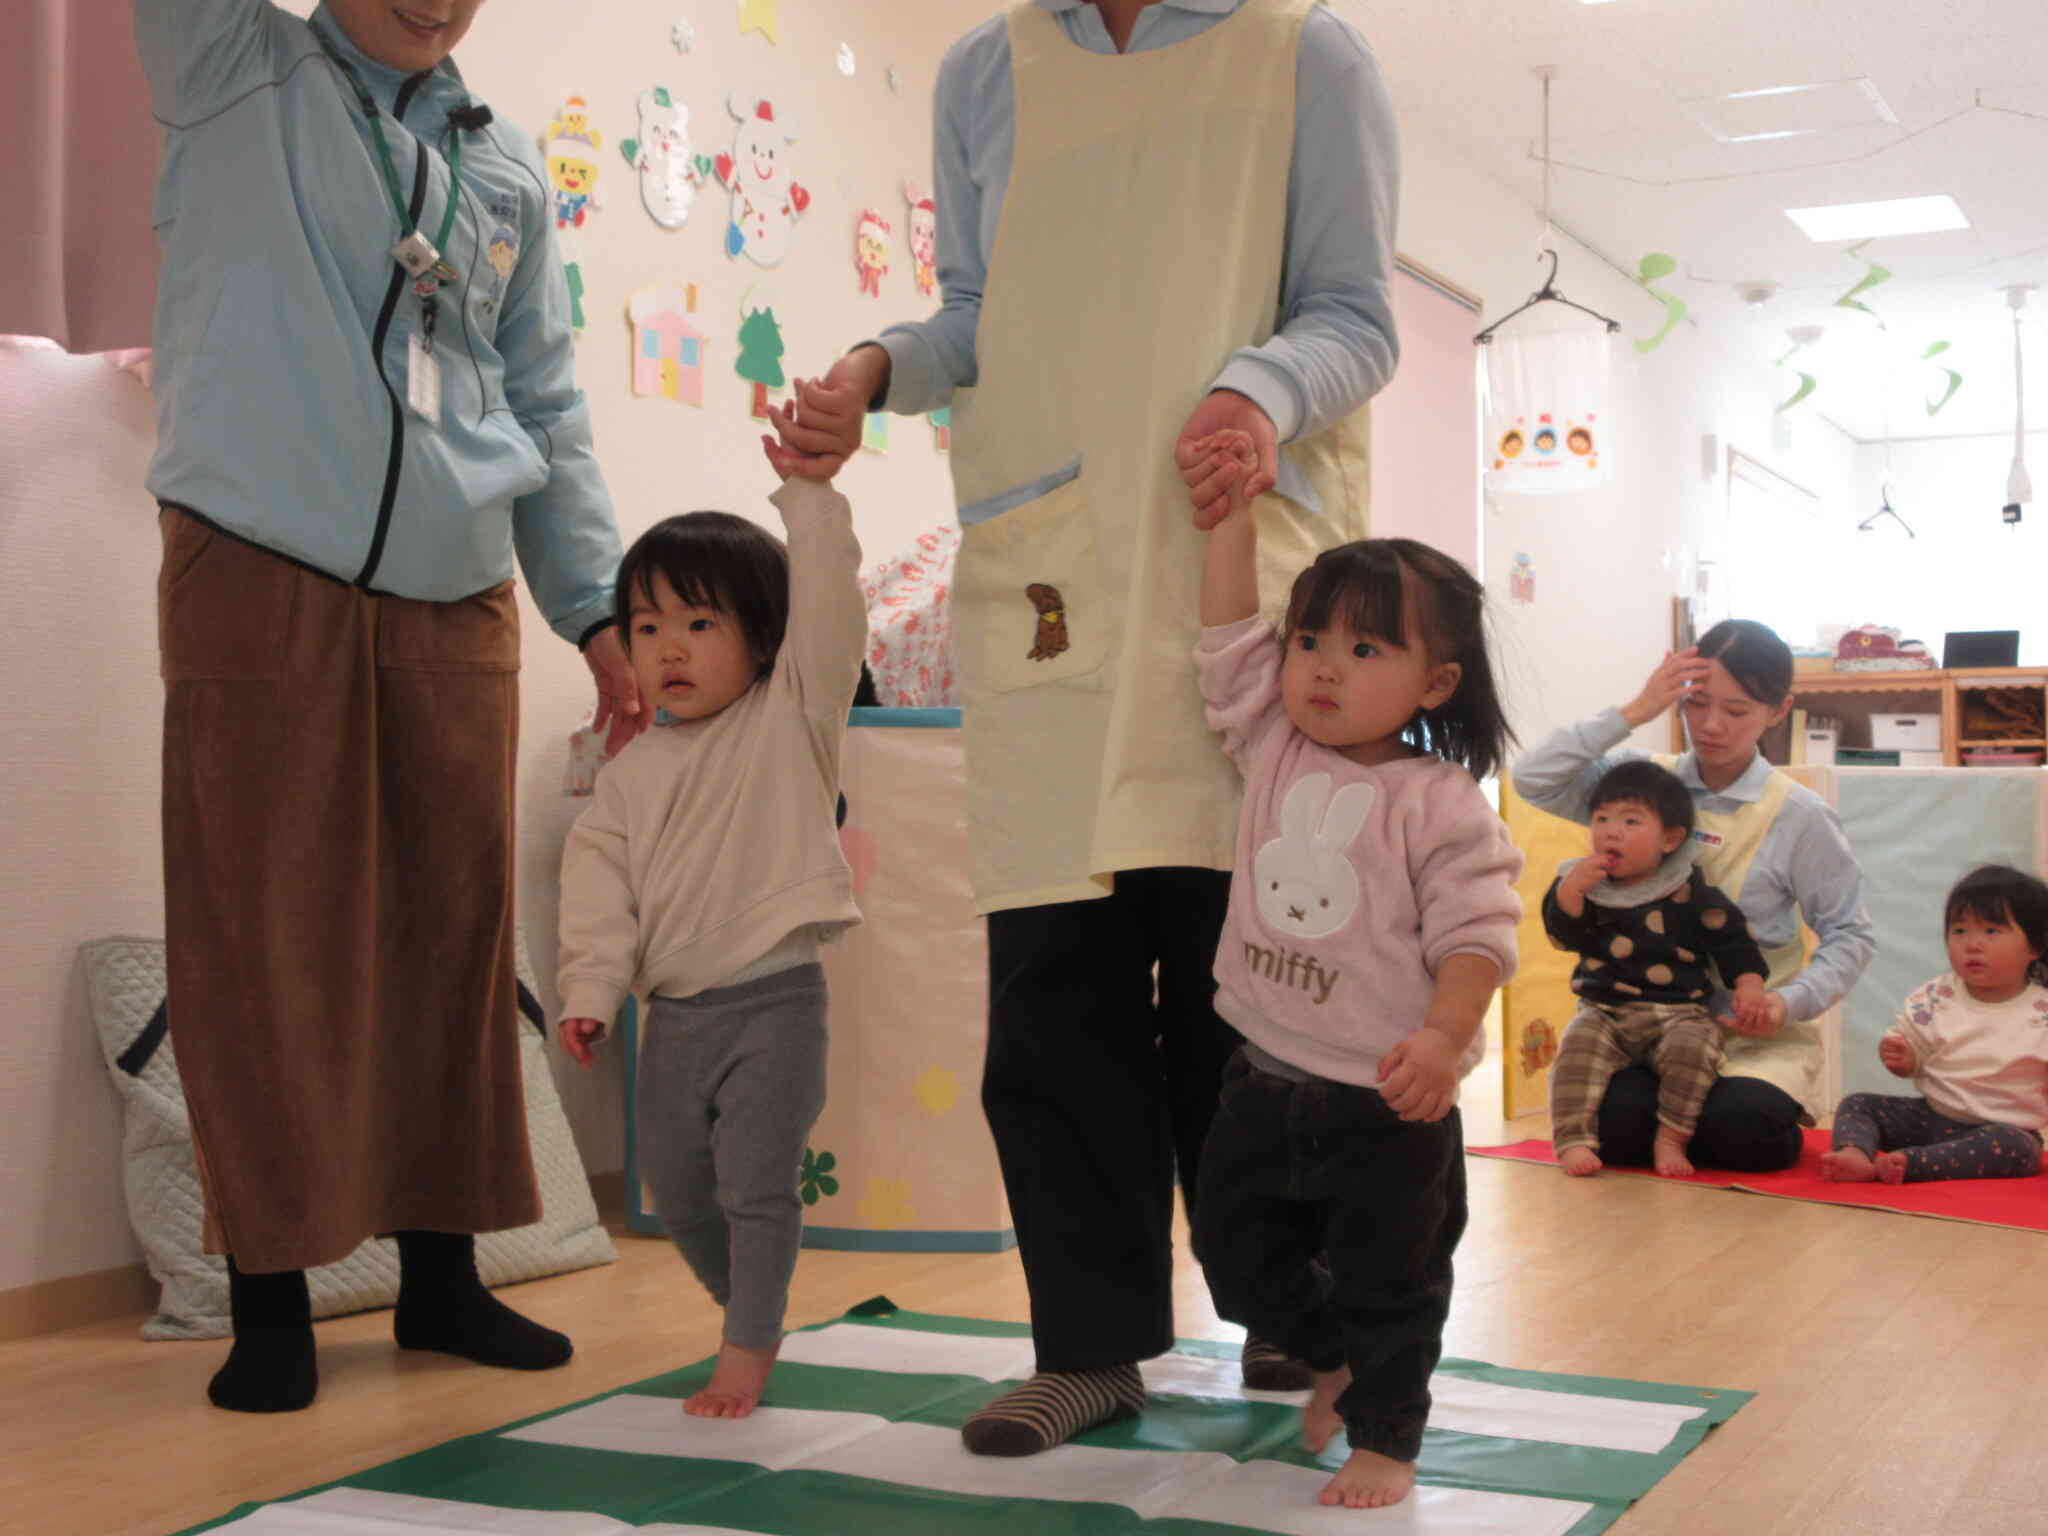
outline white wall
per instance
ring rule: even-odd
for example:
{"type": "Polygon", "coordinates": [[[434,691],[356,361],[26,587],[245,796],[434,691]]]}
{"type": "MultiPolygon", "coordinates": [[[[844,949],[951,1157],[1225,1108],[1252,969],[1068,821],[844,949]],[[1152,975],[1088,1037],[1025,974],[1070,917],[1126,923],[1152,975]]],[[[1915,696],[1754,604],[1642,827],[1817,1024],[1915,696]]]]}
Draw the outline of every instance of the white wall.
{"type": "MultiPolygon", "coordinates": [[[[81,940],[113,932],[160,933],[153,510],[140,488],[151,427],[142,389],[100,360],[0,348],[0,579],[13,629],[8,665],[16,723],[0,762],[10,808],[11,877],[0,888],[0,961],[13,981],[9,1024],[0,1031],[0,1206],[16,1216],[0,1258],[0,1291],[136,1259],[119,1196],[116,1105],[87,1022],[74,954],[81,940]]],[[[498,4],[460,54],[468,80],[497,110],[538,131],[564,94],[585,94],[606,137],[598,213],[583,250],[592,329],[580,346],[581,376],[596,409],[599,444],[627,538],[667,513],[700,505],[755,512],[769,482],[731,363],[738,296],[760,274],[721,255],[724,194],[708,187],[684,230],[664,233],[644,213],[616,140],[632,130],[632,96],[662,82],[691,106],[703,153],[729,143],[724,90],[751,74],[798,102],[797,176],[814,193],[788,264],[770,274],[794,372],[820,371],[836,351],[892,318],[922,313],[900,243],[880,301],[857,296],[850,256],[855,217],[871,201],[901,229],[900,181],[927,174],[930,92],[943,48],[985,9],[943,0],[861,0],[842,7],[783,0],[781,44],[734,33],[730,7],[688,8],[701,34],[693,53],[677,54],[666,33],[676,8],[630,7],[648,19],[564,30],[554,8],[498,4]],[[623,305],[629,289],[658,281],[697,281],[716,350],[704,411],[629,396],[623,305]],[[842,39],[858,54],[851,81],[831,65],[842,39]],[[891,62],[902,76],[899,94],[881,82],[891,62]]],[[[1525,740],[1630,694],[1664,647],[1673,574],[1722,489],[1699,475],[1699,434],[1713,431],[1829,495],[1853,482],[1846,443],[1810,424],[1790,457],[1769,451],[1770,380],[1687,328],[1644,362],[1623,346],[1614,413],[1626,443],[1616,484],[1585,497],[1505,500],[1485,512],[1485,578],[1498,593],[1518,548],[1537,564],[1538,603],[1499,607],[1509,706],[1525,740]]],[[[1506,312],[1537,285],[1534,212],[1411,129],[1406,134],[1402,251],[1506,312]]],[[[537,968],[551,975],[558,848],[579,804],[560,796],[565,738],[589,706],[587,673],[529,610],[523,691],[520,899],[537,968]]],[[[861,457],[842,477],[871,557],[950,513],[944,468],[922,423],[896,419],[888,458],[861,457]]],[[[560,1073],[585,1158],[594,1171],[619,1167],[619,1077],[613,1060],[589,1074],[560,1073]]],[[[1659,311],[1640,291],[1567,242],[1561,287],[1645,334],[1659,311]]]]}

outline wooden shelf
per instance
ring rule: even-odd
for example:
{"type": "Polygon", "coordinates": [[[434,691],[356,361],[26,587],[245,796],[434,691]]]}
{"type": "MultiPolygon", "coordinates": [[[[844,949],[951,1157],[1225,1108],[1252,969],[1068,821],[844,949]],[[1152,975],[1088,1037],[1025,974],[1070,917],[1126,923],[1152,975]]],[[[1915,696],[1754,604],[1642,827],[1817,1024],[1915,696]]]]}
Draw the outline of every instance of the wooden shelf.
{"type": "Polygon", "coordinates": [[[2048,739],[2038,738],[1984,738],[1964,737],[1959,744],[1963,749],[1978,748],[2048,748],[2048,739]]]}
{"type": "MultiPolygon", "coordinates": [[[[1962,736],[1962,694],[1993,689],[2036,689],[2044,692],[2044,704],[2048,704],[2048,670],[2038,667],[1938,669],[1898,672],[1856,672],[1794,673],[1790,692],[1795,704],[1811,713],[1827,714],[1854,721],[1885,710],[1880,700],[1889,694],[1936,700],[1942,721],[1943,765],[1963,767],[1962,750],[1968,748],[2029,750],[2048,746],[2042,738],[1970,737],[1962,736]]],[[[1866,733],[1860,725],[1841,745],[1858,745],[1854,736],[1866,733]]]]}

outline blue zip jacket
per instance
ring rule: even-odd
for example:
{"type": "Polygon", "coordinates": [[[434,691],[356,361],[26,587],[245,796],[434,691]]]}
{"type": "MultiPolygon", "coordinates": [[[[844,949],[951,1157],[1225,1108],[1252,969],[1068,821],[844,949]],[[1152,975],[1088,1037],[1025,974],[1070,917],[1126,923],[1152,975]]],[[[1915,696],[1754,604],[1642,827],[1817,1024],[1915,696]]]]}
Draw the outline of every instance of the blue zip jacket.
{"type": "Polygon", "coordinates": [[[535,145],[505,121],[458,131],[448,114],[472,102],[453,61],[410,77],[361,55],[323,5],[307,23],[262,0],[134,0],[138,43],[165,143],[153,217],[163,251],[154,334],[158,445],[147,476],[149,490],[254,543],[365,589],[440,602],[475,595],[523,571],[537,605],[556,634],[577,642],[608,616],[620,541],[594,450],[587,402],[574,381],[568,292],[553,234],[546,176],[535,145]],[[444,399],[438,427],[406,408],[407,351],[423,306],[389,252],[404,231],[388,197],[368,123],[349,82],[320,46],[315,27],[354,68],[381,109],[401,197],[429,240],[438,232],[450,197],[450,136],[462,132],[459,206],[444,255],[459,276],[441,289],[435,342],[444,399]]]}

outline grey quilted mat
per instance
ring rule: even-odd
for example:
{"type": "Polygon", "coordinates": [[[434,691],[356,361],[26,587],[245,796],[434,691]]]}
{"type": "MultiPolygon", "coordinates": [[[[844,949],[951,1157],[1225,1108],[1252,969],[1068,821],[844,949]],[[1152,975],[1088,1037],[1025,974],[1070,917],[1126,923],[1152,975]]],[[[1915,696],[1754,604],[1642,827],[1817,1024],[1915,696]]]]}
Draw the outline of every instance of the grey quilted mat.
{"type": "MultiPolygon", "coordinates": [[[[203,1253],[203,1199],[191,1145],[189,1123],[170,1035],[149,1051],[145,1037],[167,990],[163,941],[118,936],[81,945],[91,1011],[111,1077],[124,1100],[123,1176],[131,1223],[163,1295],[157,1312],[141,1328],[145,1339],[221,1338],[230,1334],[225,1261],[203,1253]]],[[[519,1026],[529,1134],[544,1216],[532,1225],[478,1237],[478,1270],[485,1284],[494,1286],[611,1262],[616,1252],[598,1217],[585,1173],[546,1061],[547,1037],[522,1017],[519,1026]]],[[[320,1318],[393,1305],[400,1271],[395,1243],[370,1238],[343,1260],[307,1272],[314,1316],[320,1318]]],[[[517,974],[531,996],[535,985],[522,933],[517,946],[517,974]]]]}

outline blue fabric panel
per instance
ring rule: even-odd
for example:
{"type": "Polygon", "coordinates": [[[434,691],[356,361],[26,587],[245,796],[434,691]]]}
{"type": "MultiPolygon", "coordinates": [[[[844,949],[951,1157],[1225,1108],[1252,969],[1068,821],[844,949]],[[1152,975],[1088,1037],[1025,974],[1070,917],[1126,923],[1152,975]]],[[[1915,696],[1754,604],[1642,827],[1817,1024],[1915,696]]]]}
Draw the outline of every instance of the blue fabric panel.
{"type": "Polygon", "coordinates": [[[2005,863],[2032,871],[2039,797],[2037,771],[1976,769],[1924,773],[1889,769],[1842,770],[1838,813],[1864,873],[1866,903],[1876,935],[1873,961],[1842,1005],[1842,1092],[1910,1093],[1910,1081],[1894,1077],[1877,1061],[1877,1045],[1909,991],[1948,969],[1942,919],[1946,894],[1963,874],[1983,863],[2005,863]]]}

